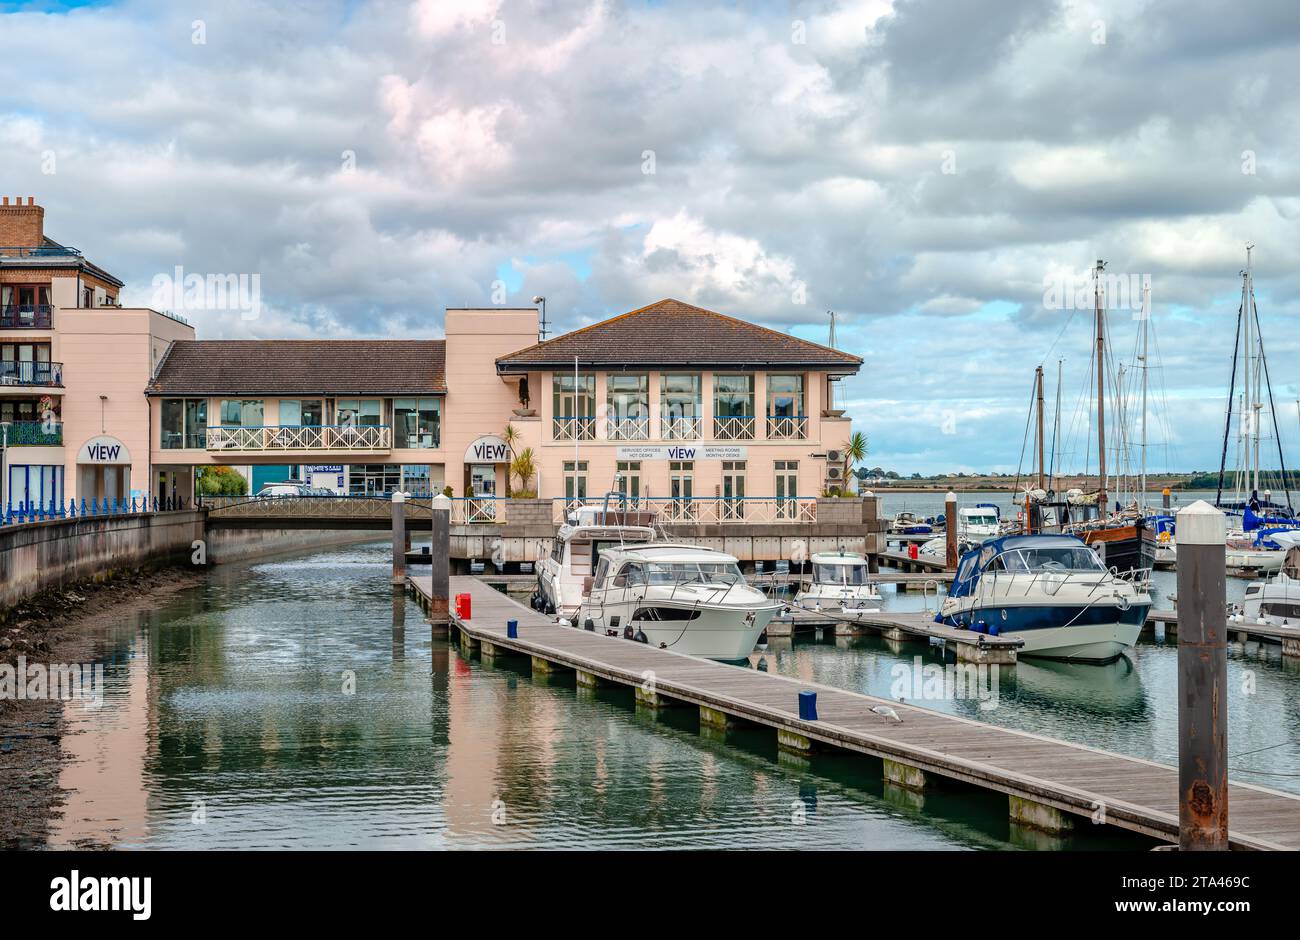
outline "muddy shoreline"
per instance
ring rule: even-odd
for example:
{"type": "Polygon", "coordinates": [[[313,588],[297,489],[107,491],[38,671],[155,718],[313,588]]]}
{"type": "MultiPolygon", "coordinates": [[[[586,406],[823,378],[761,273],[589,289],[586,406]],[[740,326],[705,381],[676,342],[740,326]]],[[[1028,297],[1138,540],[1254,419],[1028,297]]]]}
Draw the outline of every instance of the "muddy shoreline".
{"type": "MultiPolygon", "coordinates": [[[[108,618],[127,618],[156,607],[169,596],[204,583],[206,572],[189,566],[132,570],[102,582],[90,582],[44,592],[0,614],[0,663],[15,664],[21,654],[28,663],[84,663],[93,660],[93,632],[108,618]]],[[[34,849],[46,847],[51,823],[58,816],[63,797],[58,783],[64,757],[60,744],[63,731],[63,702],[0,699],[0,849],[34,849]]]]}

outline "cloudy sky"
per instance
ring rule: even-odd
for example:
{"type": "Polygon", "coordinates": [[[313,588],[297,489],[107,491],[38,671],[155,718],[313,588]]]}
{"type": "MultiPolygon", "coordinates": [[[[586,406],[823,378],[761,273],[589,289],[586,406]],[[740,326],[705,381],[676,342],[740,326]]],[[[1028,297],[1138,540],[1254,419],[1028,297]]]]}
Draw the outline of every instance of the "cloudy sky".
{"type": "MultiPolygon", "coordinates": [[[[38,197],[52,238],[77,246],[128,283],[123,299],[149,305],[159,273],[260,274],[262,310],[255,320],[230,311],[186,311],[203,337],[440,336],[444,306],[525,305],[542,293],[555,324],[567,329],[671,296],[825,343],[829,309],[839,314],[838,345],[865,357],[862,375],[847,385],[848,408],[871,442],[871,463],[902,471],[1017,470],[1035,365],[1045,364],[1052,411],[1061,359],[1061,463],[1080,470],[1086,457],[1091,315],[1055,300],[1100,257],[1116,278],[1150,279],[1152,323],[1150,464],[1154,470],[1217,467],[1245,243],[1255,243],[1256,288],[1287,459],[1299,465],[1300,99],[1294,73],[1300,46],[1300,6],[1272,1],[866,0],[754,3],[505,0],[0,2],[0,191],[38,197]]],[[[1132,379],[1137,318],[1117,301],[1109,316],[1116,365],[1132,379]]]]}

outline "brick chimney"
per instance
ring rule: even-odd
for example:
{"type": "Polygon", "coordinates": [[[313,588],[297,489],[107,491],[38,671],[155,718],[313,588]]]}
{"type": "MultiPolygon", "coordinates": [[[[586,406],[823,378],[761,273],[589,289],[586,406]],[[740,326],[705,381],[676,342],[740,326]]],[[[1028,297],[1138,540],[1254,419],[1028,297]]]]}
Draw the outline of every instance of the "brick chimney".
{"type": "Polygon", "coordinates": [[[21,197],[7,197],[0,197],[0,247],[36,247],[41,245],[43,240],[43,226],[44,208],[35,204],[33,196],[21,197]]]}

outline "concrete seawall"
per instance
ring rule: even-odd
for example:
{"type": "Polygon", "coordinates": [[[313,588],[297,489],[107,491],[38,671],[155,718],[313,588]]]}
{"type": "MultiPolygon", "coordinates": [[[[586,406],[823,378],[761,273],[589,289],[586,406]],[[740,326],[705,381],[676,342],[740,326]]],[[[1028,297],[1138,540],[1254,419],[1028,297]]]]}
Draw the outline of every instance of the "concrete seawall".
{"type": "Polygon", "coordinates": [[[254,526],[246,527],[224,526],[220,527],[210,526],[207,533],[207,560],[209,564],[229,564],[277,554],[384,540],[384,533],[376,531],[322,529],[280,528],[272,526],[254,526]]]}
{"type": "Polygon", "coordinates": [[[116,571],[154,564],[189,563],[194,541],[204,538],[204,514],[200,510],[162,513],[58,520],[8,527],[0,531],[0,609],[6,609],[42,591],[88,579],[103,578],[116,571]]]}

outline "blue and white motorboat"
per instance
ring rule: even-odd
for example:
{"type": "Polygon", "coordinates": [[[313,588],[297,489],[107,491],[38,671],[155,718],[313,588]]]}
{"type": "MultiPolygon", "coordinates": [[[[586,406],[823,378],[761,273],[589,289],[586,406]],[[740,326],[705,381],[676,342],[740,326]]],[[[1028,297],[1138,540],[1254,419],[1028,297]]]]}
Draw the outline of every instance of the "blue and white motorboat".
{"type": "Polygon", "coordinates": [[[1085,662],[1112,662],[1136,643],[1150,609],[1149,570],[1120,573],[1105,567],[1095,552],[1077,537],[1064,535],[1016,535],[990,540],[961,557],[953,585],[935,620],[952,626],[1024,640],[1020,655],[1085,662]]]}

